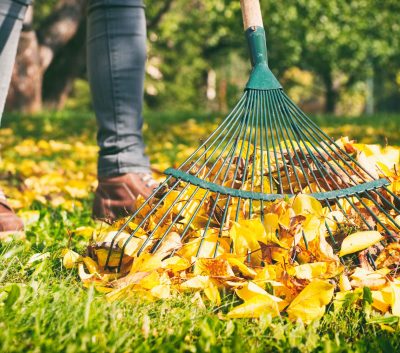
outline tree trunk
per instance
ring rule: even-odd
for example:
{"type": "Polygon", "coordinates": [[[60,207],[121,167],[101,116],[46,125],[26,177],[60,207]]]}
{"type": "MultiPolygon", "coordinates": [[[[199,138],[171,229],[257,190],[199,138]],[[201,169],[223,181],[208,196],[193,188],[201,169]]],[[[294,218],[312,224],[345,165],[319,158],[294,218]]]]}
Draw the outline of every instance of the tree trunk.
{"type": "Polygon", "coordinates": [[[43,98],[45,106],[49,108],[62,109],[65,104],[68,97],[72,90],[74,80],[79,77],[84,77],[86,69],[86,48],[85,44],[86,30],[86,22],[83,18],[75,35],[57,54],[54,58],[51,64],[45,73],[43,83],[43,98]]]}
{"type": "Polygon", "coordinates": [[[336,105],[338,98],[338,92],[334,84],[331,71],[327,71],[323,76],[323,80],[325,87],[325,112],[328,113],[333,114],[335,113],[336,105]]]}
{"type": "MultiPolygon", "coordinates": [[[[37,31],[23,32],[21,36],[16,62],[6,106],[7,110],[17,110],[31,113],[41,110],[43,103],[49,107],[58,109],[62,108],[71,90],[75,78],[84,76],[85,68],[85,16],[86,0],[57,0],[56,4],[49,15],[40,25],[37,31]]],[[[157,11],[148,18],[148,28],[154,30],[160,23],[173,4],[174,0],[166,0],[157,7],[157,11]]],[[[31,25],[33,16],[31,6],[27,13],[28,21],[31,25]]]]}
{"type": "Polygon", "coordinates": [[[9,91],[6,105],[6,109],[11,110],[17,110],[26,113],[34,113],[40,111],[42,107],[42,100],[41,96],[42,92],[42,79],[43,75],[39,51],[39,46],[35,31],[30,31],[28,32],[22,32],[17,53],[17,59],[13,70],[12,79],[9,91]]]}
{"type": "MultiPolygon", "coordinates": [[[[43,78],[47,70],[52,63],[57,54],[71,39],[76,33],[84,11],[85,5],[85,1],[79,0],[59,0],[52,12],[36,32],[32,30],[27,32],[22,32],[21,36],[14,69],[6,106],[7,110],[17,110],[29,113],[33,113],[42,110],[42,90],[43,78]]],[[[31,28],[33,15],[31,6],[27,12],[25,23],[31,28]]],[[[64,84],[69,84],[67,79],[64,84]]]]}
{"type": "Polygon", "coordinates": [[[227,93],[227,89],[228,83],[226,79],[225,78],[221,78],[219,81],[218,90],[218,101],[219,105],[218,108],[220,112],[227,112],[228,110],[227,93]]]}

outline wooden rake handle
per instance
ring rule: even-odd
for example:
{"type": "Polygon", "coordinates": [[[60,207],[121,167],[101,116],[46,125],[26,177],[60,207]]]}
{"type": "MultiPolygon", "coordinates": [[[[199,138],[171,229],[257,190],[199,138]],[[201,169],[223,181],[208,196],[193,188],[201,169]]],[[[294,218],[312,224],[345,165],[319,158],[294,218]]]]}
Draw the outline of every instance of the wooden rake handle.
{"type": "Polygon", "coordinates": [[[263,22],[259,0],[240,0],[243,18],[244,29],[246,30],[251,27],[264,27],[263,22]]]}

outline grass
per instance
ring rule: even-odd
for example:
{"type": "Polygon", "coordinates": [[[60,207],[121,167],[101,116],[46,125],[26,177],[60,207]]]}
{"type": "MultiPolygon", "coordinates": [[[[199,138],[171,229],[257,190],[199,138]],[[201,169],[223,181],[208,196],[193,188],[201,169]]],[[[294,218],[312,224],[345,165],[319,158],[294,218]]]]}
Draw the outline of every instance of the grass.
{"type": "MultiPolygon", "coordinates": [[[[360,309],[350,302],[337,312],[331,306],[322,320],[306,327],[300,323],[291,323],[284,318],[272,320],[268,315],[258,320],[224,320],[223,315],[234,305],[232,296],[226,296],[221,307],[202,306],[189,295],[174,298],[168,301],[148,302],[139,298],[132,301],[110,303],[92,289],[83,288],[75,271],[68,271],[63,268],[60,258],[61,249],[67,246],[69,232],[77,227],[90,224],[91,195],[82,200],[82,207],[69,211],[60,206],[35,201],[27,207],[40,213],[39,220],[27,228],[27,240],[0,244],[0,352],[230,352],[400,352],[400,322],[392,317],[380,317],[371,312],[367,303],[360,309]],[[41,256],[34,261],[34,254],[41,256]]],[[[86,144],[95,144],[94,120],[90,113],[63,112],[55,114],[47,113],[32,117],[16,115],[6,117],[3,127],[13,130],[12,140],[2,137],[5,158],[15,158],[15,164],[24,159],[14,152],[14,146],[25,139],[30,138],[36,141],[42,138],[73,142],[78,140],[86,144]]],[[[160,164],[174,162],[176,145],[183,149],[193,143],[217,121],[215,116],[206,122],[206,114],[185,113],[179,114],[163,114],[153,113],[147,115],[146,135],[148,140],[161,138],[161,147],[168,143],[172,145],[161,152],[151,145],[150,150],[155,155],[171,154],[160,164]],[[196,119],[193,129],[199,133],[188,137],[181,127],[188,118],[196,119]]],[[[318,117],[318,122],[337,137],[343,134],[355,137],[361,141],[384,143],[386,136],[391,144],[400,145],[400,116],[375,116],[366,118],[348,118],[318,117]]],[[[73,247],[83,252],[87,239],[82,236],[73,239],[73,247]]],[[[43,160],[52,161],[53,154],[32,156],[38,163],[43,160]]],[[[2,182],[19,183],[12,175],[5,175],[2,182]]]]}

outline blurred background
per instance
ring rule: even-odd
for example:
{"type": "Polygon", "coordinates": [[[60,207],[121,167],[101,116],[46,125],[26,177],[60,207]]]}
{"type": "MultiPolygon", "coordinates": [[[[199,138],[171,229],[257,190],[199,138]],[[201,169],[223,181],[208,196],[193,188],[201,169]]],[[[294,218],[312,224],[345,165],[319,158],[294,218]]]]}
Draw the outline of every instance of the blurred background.
{"type": "MultiPolygon", "coordinates": [[[[400,108],[400,1],[396,0],[261,0],[267,32],[270,65],[292,98],[307,112],[352,116],[382,112],[398,112],[400,108]]],[[[250,68],[242,26],[239,0],[147,0],[148,54],[145,100],[147,111],[179,111],[226,112],[236,101],[246,82],[250,68]]],[[[34,8],[27,16],[19,47],[17,59],[6,107],[7,111],[27,113],[65,109],[82,111],[91,109],[90,94],[86,80],[85,49],[85,0],[36,0],[34,8]]]]}

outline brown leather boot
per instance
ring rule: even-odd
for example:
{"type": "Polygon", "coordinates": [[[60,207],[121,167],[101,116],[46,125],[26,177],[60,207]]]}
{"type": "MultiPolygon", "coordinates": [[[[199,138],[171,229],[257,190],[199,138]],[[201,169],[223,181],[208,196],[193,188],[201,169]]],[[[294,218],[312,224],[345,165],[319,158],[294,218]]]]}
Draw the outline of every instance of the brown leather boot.
{"type": "Polygon", "coordinates": [[[20,238],[24,238],[24,225],[22,220],[17,216],[9,205],[4,195],[0,189],[0,240],[6,240],[13,236],[20,238]]]}
{"type": "Polygon", "coordinates": [[[95,193],[92,215],[94,219],[99,219],[110,223],[119,218],[132,214],[136,208],[136,200],[139,195],[141,195],[146,198],[150,196],[153,191],[158,185],[151,176],[151,174],[137,173],[130,173],[126,174],[104,178],[99,178],[99,183],[95,193]]]}

